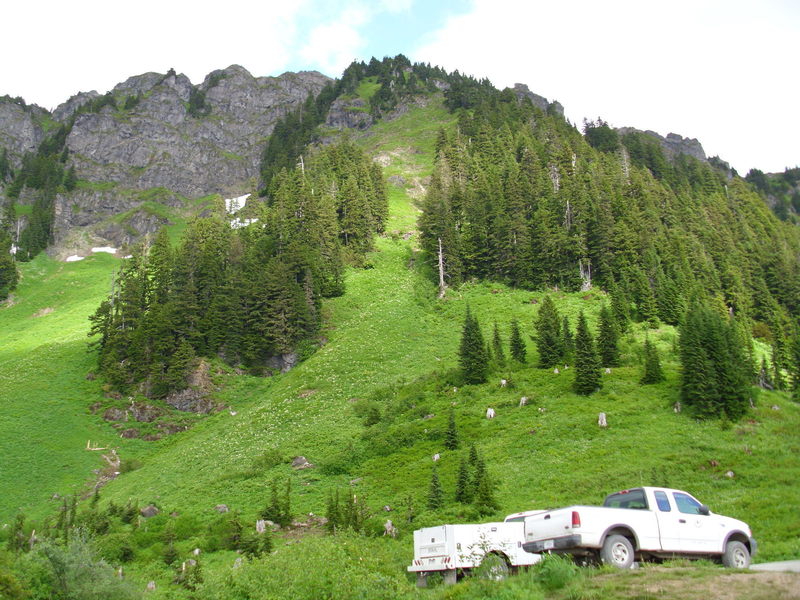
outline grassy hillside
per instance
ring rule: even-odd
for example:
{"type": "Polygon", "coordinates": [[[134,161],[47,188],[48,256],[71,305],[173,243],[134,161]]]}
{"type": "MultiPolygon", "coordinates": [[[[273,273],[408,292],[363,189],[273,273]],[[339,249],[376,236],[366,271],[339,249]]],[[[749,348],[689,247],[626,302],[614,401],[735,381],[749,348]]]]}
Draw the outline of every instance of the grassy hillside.
{"type": "MultiPolygon", "coordinates": [[[[159,597],[184,597],[168,590],[175,571],[163,565],[161,532],[175,510],[181,560],[195,547],[203,548],[204,597],[427,597],[474,598],[494,592],[475,581],[451,591],[416,592],[405,570],[412,553],[410,532],[417,527],[448,521],[497,518],[514,511],[576,503],[599,503],[608,491],[644,484],[662,484],[688,489],[717,512],[749,521],[760,544],[762,559],[792,558],[800,554],[800,518],[795,507],[800,477],[800,407],[782,394],[762,392],[752,413],[740,423],[698,422],[671,409],[677,397],[676,331],[668,326],[648,332],[660,351],[668,380],[655,386],[640,386],[640,353],[645,331],[636,327],[622,340],[624,366],[604,376],[603,390],[587,398],[571,393],[572,370],[556,373],[535,368],[535,347],[529,336],[543,293],[515,290],[496,284],[466,284],[441,301],[416,248],[414,195],[419,194],[432,167],[432,148],[439,125],[452,126],[451,116],[436,101],[379,124],[357,142],[383,163],[389,182],[391,220],[364,269],[348,271],[346,295],[326,302],[325,345],[289,373],[266,379],[228,374],[219,397],[229,408],[198,422],[191,430],[153,442],[123,440],[87,408],[102,396],[99,382],[85,380],[94,358],[85,352],[86,319],[106,293],[115,260],[102,254],[79,263],[59,264],[42,257],[26,266],[15,304],[0,310],[0,396],[0,445],[4,457],[0,478],[0,520],[7,522],[20,507],[33,516],[52,510],[51,493],[71,493],[91,478],[101,459],[83,449],[87,439],[118,447],[122,459],[135,459],[140,466],[104,487],[100,506],[156,503],[163,513],[126,533],[134,545],[133,560],[126,567],[135,579],[157,581],[159,597]],[[352,489],[373,511],[372,527],[391,517],[402,533],[398,540],[347,535],[334,540],[319,533],[277,535],[275,554],[230,571],[237,555],[211,542],[220,517],[212,508],[221,502],[238,511],[249,528],[269,500],[269,483],[277,477],[291,479],[292,512],[323,514],[330,491],[352,489]],[[467,304],[480,321],[487,340],[495,320],[506,342],[511,318],[520,320],[528,347],[528,364],[499,367],[485,386],[461,386],[456,371],[458,342],[467,304]],[[497,485],[498,512],[483,517],[452,501],[457,466],[472,442],[479,448],[497,485]],[[424,509],[434,453],[442,454],[438,466],[448,504],[434,513],[424,509]],[[451,407],[456,415],[461,447],[453,452],[443,449],[444,432],[451,407]],[[370,404],[378,407],[379,420],[366,427],[360,414],[370,404]],[[304,455],[316,468],[293,472],[290,461],[304,455]],[[609,428],[597,427],[598,412],[607,413],[609,428]],[[489,406],[498,413],[491,422],[483,416],[489,406]],[[528,396],[528,406],[519,407],[520,396],[528,396]]],[[[554,293],[557,306],[574,324],[579,311],[585,310],[593,327],[605,294],[595,291],[579,294],[554,293]]],[[[602,572],[569,597],[623,597],[638,584],[633,573],[624,584],[604,582],[602,572]]],[[[552,593],[523,579],[496,588],[508,597],[544,597],[552,593]]],[[[647,572],[658,587],[666,576],[647,572]]]]}

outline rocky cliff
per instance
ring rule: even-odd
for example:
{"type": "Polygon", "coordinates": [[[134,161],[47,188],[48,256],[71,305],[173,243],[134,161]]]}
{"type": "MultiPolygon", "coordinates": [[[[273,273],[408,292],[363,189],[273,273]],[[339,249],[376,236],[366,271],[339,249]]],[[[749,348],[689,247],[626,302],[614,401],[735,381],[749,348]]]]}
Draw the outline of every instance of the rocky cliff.
{"type": "MultiPolygon", "coordinates": [[[[131,78],[112,89],[118,107],[125,106],[126,98],[138,98],[137,103],[129,109],[106,106],[97,113],[78,114],[67,140],[67,147],[80,179],[92,181],[112,181],[126,188],[141,190],[162,187],[187,197],[194,197],[236,190],[258,176],[258,166],[265,139],[271,132],[277,118],[304,101],[308,95],[317,93],[330,79],[316,72],[287,73],[278,77],[254,77],[241,66],[232,66],[208,75],[196,89],[184,75],[149,73],[131,78]]],[[[55,111],[63,119],[71,112],[63,105],[55,111]]]]}
{"type": "Polygon", "coordinates": [[[13,168],[19,166],[23,153],[36,151],[48,128],[72,123],[65,143],[69,154],[68,165],[74,165],[78,179],[85,182],[74,191],[57,195],[55,210],[55,235],[60,254],[75,252],[79,246],[106,241],[120,246],[158,227],[163,219],[139,209],[148,199],[177,208],[186,199],[219,193],[236,195],[255,188],[263,146],[279,117],[300,105],[311,94],[317,94],[330,79],[317,72],[285,73],[277,77],[255,77],[242,67],[235,65],[211,73],[197,86],[184,75],[175,73],[147,73],[128,78],[103,97],[95,91],[78,93],[50,113],[7,97],[0,100],[0,147],[7,148],[13,168]],[[124,225],[110,218],[125,214],[124,225]]]}
{"type": "Polygon", "coordinates": [[[631,127],[623,127],[616,130],[621,135],[634,132],[638,133],[642,133],[654,138],[659,142],[666,155],[671,158],[679,154],[683,154],[691,156],[701,161],[708,161],[704,149],[698,140],[694,138],[686,138],[674,133],[669,133],[665,138],[654,131],[648,130],[644,131],[631,127]]]}

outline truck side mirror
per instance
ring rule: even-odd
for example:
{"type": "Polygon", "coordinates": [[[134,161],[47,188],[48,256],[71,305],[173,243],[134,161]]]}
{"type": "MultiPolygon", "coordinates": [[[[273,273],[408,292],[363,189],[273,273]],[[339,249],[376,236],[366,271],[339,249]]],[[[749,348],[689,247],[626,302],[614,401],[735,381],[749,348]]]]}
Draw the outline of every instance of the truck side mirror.
{"type": "Polygon", "coordinates": [[[710,510],[708,506],[704,504],[701,504],[699,508],[699,514],[707,516],[710,514],[710,510]]]}

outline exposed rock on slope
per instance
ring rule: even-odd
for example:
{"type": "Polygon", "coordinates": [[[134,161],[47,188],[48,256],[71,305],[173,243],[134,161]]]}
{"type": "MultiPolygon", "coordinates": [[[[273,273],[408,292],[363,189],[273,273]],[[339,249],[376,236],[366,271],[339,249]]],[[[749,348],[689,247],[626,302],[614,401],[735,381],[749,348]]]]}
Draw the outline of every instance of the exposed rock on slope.
{"type": "Polygon", "coordinates": [[[26,152],[35,151],[44,136],[44,132],[39,122],[48,113],[36,105],[28,106],[23,106],[8,98],[0,98],[0,148],[5,148],[8,152],[9,160],[14,168],[19,167],[22,155],[26,152]]]}
{"type": "Polygon", "coordinates": [[[698,140],[694,138],[686,138],[674,133],[669,133],[666,138],[651,130],[642,131],[632,127],[624,127],[616,129],[621,136],[630,133],[642,133],[654,138],[658,141],[664,150],[668,157],[672,158],[679,154],[685,154],[693,157],[701,161],[707,161],[706,155],[702,146],[698,140]]]}
{"type": "Polygon", "coordinates": [[[317,93],[330,79],[316,72],[289,73],[276,77],[255,78],[239,65],[211,73],[196,90],[185,75],[149,73],[130,78],[113,89],[120,106],[126,97],[140,95],[140,101],[130,110],[115,110],[107,105],[99,113],[79,114],[66,143],[79,176],[90,181],[114,181],[124,188],[143,189],[163,187],[188,197],[225,192],[256,177],[263,143],[279,117],[305,100],[309,93],[317,93]],[[192,116],[189,105],[192,93],[204,96],[200,113],[192,116]]]}

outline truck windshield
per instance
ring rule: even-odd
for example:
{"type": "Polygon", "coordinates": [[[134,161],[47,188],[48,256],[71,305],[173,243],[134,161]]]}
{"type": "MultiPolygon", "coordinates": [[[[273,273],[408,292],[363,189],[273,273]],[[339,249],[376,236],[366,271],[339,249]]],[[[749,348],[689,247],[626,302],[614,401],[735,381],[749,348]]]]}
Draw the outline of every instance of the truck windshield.
{"type": "Polygon", "coordinates": [[[636,509],[649,509],[645,495],[644,490],[640,489],[633,489],[624,491],[609,495],[605,500],[603,506],[607,507],[636,509]]]}

